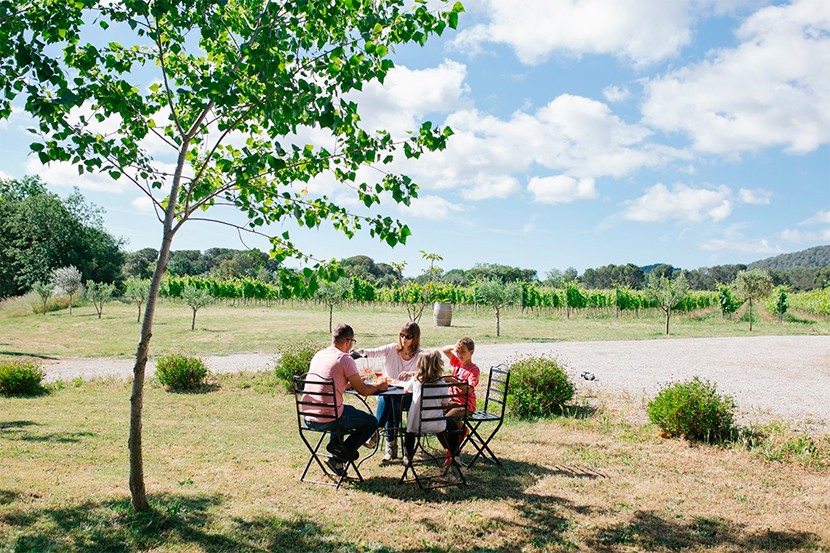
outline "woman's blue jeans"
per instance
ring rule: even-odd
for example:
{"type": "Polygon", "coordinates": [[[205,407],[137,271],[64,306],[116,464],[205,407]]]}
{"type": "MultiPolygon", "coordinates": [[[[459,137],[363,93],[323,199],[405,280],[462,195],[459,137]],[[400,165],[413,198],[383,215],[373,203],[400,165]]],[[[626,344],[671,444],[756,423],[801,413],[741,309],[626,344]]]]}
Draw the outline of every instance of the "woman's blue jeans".
{"type": "Polygon", "coordinates": [[[388,440],[393,440],[396,436],[396,430],[401,427],[402,415],[402,409],[408,410],[411,403],[411,395],[408,394],[403,396],[379,396],[376,412],[377,427],[386,429],[386,436],[388,440]]]}

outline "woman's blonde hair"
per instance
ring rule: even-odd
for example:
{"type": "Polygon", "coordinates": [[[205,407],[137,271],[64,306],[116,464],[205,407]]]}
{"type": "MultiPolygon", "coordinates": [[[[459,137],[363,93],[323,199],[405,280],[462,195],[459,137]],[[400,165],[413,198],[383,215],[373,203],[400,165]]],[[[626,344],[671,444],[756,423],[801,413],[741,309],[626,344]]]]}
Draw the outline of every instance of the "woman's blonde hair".
{"type": "MultiPolygon", "coordinates": [[[[414,353],[420,350],[420,341],[421,333],[419,325],[413,321],[409,321],[401,328],[400,334],[411,335],[412,339],[410,343],[410,353],[414,353]]],[[[404,350],[404,344],[399,334],[396,349],[399,352],[404,350]]]]}
{"type": "Polygon", "coordinates": [[[436,350],[431,350],[420,353],[416,365],[416,374],[415,378],[422,383],[434,382],[440,379],[444,372],[443,360],[440,351],[436,350]]]}

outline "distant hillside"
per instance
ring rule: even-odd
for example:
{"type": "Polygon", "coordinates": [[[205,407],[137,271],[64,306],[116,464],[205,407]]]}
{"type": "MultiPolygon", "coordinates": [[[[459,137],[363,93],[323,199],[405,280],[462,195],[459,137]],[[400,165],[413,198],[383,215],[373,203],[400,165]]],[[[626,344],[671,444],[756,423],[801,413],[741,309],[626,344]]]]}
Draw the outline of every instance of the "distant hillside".
{"type": "Polygon", "coordinates": [[[769,270],[787,270],[799,268],[826,268],[830,267],[830,245],[824,245],[811,248],[798,252],[783,254],[753,262],[746,266],[750,269],[758,268],[769,270]]]}

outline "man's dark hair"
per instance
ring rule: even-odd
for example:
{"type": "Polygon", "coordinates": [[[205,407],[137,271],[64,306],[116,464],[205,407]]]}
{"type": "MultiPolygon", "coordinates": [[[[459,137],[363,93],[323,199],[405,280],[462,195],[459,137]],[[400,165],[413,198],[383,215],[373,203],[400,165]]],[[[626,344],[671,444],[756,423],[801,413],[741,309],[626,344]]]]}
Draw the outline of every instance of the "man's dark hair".
{"type": "Polygon", "coordinates": [[[350,340],[354,338],[354,331],[350,325],[342,323],[339,323],[335,328],[332,334],[333,342],[339,342],[343,340],[350,340]]]}

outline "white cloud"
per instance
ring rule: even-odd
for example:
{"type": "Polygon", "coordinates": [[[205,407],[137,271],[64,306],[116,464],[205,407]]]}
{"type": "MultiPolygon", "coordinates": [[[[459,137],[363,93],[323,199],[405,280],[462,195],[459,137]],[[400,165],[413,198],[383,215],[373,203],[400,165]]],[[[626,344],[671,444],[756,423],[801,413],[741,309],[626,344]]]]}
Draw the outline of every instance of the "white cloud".
{"type": "Polygon", "coordinates": [[[474,52],[481,51],[486,43],[505,44],[514,50],[521,62],[530,65],[540,64],[556,53],[578,57],[584,54],[607,54],[629,59],[636,65],[647,65],[673,56],[691,40],[690,26],[691,22],[686,1],[656,2],[648,0],[524,0],[519,5],[504,0],[481,0],[487,21],[459,32],[454,44],[457,48],[474,52]]]}
{"type": "Polygon", "coordinates": [[[716,188],[696,188],[680,183],[675,184],[669,189],[660,182],[646,191],[644,195],[634,200],[626,202],[626,207],[622,214],[624,219],[642,222],[659,222],[672,220],[697,222],[708,219],[714,222],[721,221],[730,215],[732,210],[732,205],[730,200],[731,192],[728,188],[722,185],[716,188]]]}
{"type": "Polygon", "coordinates": [[[741,188],[739,191],[739,199],[744,203],[752,205],[766,205],[770,204],[772,193],[767,190],[752,190],[741,188]]]}
{"type": "Polygon", "coordinates": [[[807,243],[816,243],[814,242],[825,243],[830,242],[830,228],[817,231],[808,231],[808,232],[790,229],[786,229],[778,235],[780,239],[798,244],[807,243]]]}
{"type": "Polygon", "coordinates": [[[417,161],[403,162],[395,168],[411,175],[424,187],[432,190],[459,188],[468,199],[506,197],[518,190],[517,178],[532,171],[540,177],[546,172],[567,175],[575,179],[593,179],[604,176],[623,178],[643,168],[662,165],[674,160],[687,158],[686,153],[647,142],[651,131],[638,125],[630,125],[613,114],[606,104],[580,96],[562,95],[533,112],[515,111],[507,120],[472,109],[456,111],[445,120],[454,132],[445,151],[427,154],[417,161]]]}
{"type": "Polygon", "coordinates": [[[560,175],[558,176],[539,178],[535,177],[530,179],[528,189],[533,195],[536,202],[547,204],[569,203],[578,200],[589,200],[599,197],[593,179],[577,179],[568,176],[560,175]]]}
{"type": "Polygon", "coordinates": [[[464,198],[468,200],[480,200],[496,198],[505,198],[517,192],[520,188],[518,180],[514,177],[503,175],[495,175],[489,178],[485,177],[480,180],[473,182],[469,187],[462,189],[461,193],[464,198]]]}
{"type": "Polygon", "coordinates": [[[766,147],[781,146],[794,153],[809,153],[830,139],[830,72],[823,69],[830,66],[830,3],[825,0],[796,0],[793,4],[767,7],[750,16],[735,33],[741,44],[734,48],[712,51],[704,62],[683,68],[645,83],[645,99],[642,109],[644,122],[664,131],[682,133],[689,136],[697,150],[710,153],[725,154],[759,150],[766,147]]]}
{"type": "Polygon", "coordinates": [[[807,224],[830,224],[830,209],[825,210],[821,210],[811,217],[804,222],[807,224]]]}
{"type": "Polygon", "coordinates": [[[390,71],[382,84],[374,81],[365,85],[363,91],[353,95],[353,99],[359,102],[363,128],[369,130],[384,129],[398,137],[407,131],[417,130],[423,118],[429,113],[444,113],[460,108],[471,89],[464,83],[467,73],[466,65],[450,60],[445,60],[439,66],[418,70],[410,69],[405,66],[397,66],[390,71]]]}
{"type": "Polygon", "coordinates": [[[744,240],[728,238],[722,239],[712,239],[703,241],[700,245],[701,249],[707,251],[722,251],[748,253],[769,254],[782,253],[783,249],[771,245],[768,240],[764,239],[750,240],[744,240]]]}
{"type": "Polygon", "coordinates": [[[453,213],[464,211],[462,206],[452,203],[441,197],[433,195],[426,195],[413,200],[409,207],[403,206],[399,206],[400,210],[404,211],[408,215],[413,215],[417,217],[433,220],[442,220],[449,219],[453,213]]]}
{"type": "Polygon", "coordinates": [[[82,190],[115,193],[122,193],[133,185],[124,178],[115,181],[106,173],[86,173],[79,175],[77,166],[67,162],[54,162],[44,165],[36,158],[29,158],[25,165],[27,174],[39,175],[45,183],[60,187],[77,187],[82,190]]]}
{"type": "Polygon", "coordinates": [[[615,85],[608,85],[603,91],[603,95],[608,101],[612,103],[616,103],[624,101],[631,97],[631,93],[629,89],[625,87],[621,88],[615,85]]]}

